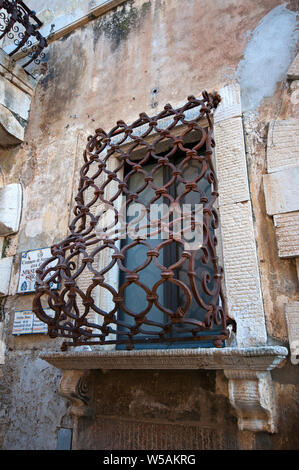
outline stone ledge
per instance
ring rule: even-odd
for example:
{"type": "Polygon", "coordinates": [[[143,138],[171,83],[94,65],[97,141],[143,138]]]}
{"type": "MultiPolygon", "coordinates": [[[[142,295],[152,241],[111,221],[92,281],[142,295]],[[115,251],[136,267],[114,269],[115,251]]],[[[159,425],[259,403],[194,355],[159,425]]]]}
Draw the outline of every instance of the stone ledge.
{"type": "Polygon", "coordinates": [[[67,370],[116,369],[220,369],[239,370],[268,371],[280,365],[287,356],[289,351],[284,347],[280,346],[265,346],[261,347],[227,348],[220,349],[216,348],[176,349],[169,350],[165,349],[153,350],[119,351],[99,351],[55,352],[40,354],[41,358],[57,368],[67,370]]]}
{"type": "Polygon", "coordinates": [[[266,432],[272,433],[277,432],[277,417],[275,397],[273,389],[270,370],[281,365],[288,354],[288,350],[284,347],[278,346],[265,346],[261,347],[229,348],[218,349],[214,348],[180,349],[164,350],[110,351],[82,351],[61,353],[44,353],[39,356],[53,366],[63,370],[59,390],[59,394],[71,401],[71,412],[77,420],[83,416],[92,417],[93,413],[92,394],[88,384],[91,369],[223,369],[229,383],[229,398],[238,420],[238,426],[241,431],[266,432]]]}

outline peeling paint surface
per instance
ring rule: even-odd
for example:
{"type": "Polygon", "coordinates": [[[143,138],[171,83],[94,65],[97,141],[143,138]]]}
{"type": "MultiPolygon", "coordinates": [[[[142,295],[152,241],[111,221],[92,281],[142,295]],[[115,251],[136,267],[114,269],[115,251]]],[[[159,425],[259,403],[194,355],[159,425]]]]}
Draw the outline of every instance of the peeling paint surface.
{"type": "Polygon", "coordinates": [[[295,55],[296,49],[296,44],[299,38],[299,32],[296,12],[288,10],[285,5],[280,5],[267,14],[250,35],[250,39],[247,45],[244,53],[244,57],[239,63],[236,76],[239,81],[241,88],[242,107],[243,111],[253,110],[257,108],[265,97],[269,97],[273,95],[278,82],[283,79],[295,55]]]}
{"type": "Polygon", "coordinates": [[[5,449],[32,450],[55,449],[58,429],[61,420],[66,413],[68,404],[65,400],[58,396],[57,391],[60,375],[58,370],[50,366],[30,352],[9,353],[9,364],[2,370],[5,374],[0,392],[3,416],[0,420],[1,427],[5,426],[2,445],[5,449]],[[16,419],[10,415],[13,408],[16,419]]]}

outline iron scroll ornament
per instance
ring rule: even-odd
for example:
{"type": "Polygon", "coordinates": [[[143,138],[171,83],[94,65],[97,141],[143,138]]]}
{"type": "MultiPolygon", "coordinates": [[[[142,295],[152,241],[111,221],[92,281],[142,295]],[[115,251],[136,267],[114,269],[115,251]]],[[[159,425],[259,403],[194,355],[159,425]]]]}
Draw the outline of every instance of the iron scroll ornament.
{"type": "MultiPolygon", "coordinates": [[[[219,265],[216,251],[217,239],[214,232],[218,225],[218,214],[214,204],[218,196],[218,185],[212,157],[215,144],[213,137],[213,113],[222,98],[216,93],[210,94],[204,91],[200,100],[191,95],[183,107],[175,109],[168,103],[156,117],[150,117],[143,112],[131,126],[120,120],[108,134],[102,129],[97,129],[94,135],[88,137],[74,211],[75,216],[69,227],[70,233],[66,239],[51,247],[52,257],[43,263],[37,271],[37,285],[33,303],[33,311],[40,320],[47,323],[49,337],[66,337],[61,350],[66,350],[68,346],[113,344],[130,349],[144,344],[160,346],[182,343],[197,345],[209,341],[216,347],[222,347],[229,334],[228,325],[235,323],[228,316],[222,288],[223,269],[219,265]],[[203,241],[200,250],[186,250],[170,229],[168,239],[151,243],[151,239],[137,238],[127,240],[125,246],[121,241],[120,231],[113,236],[107,235],[112,225],[120,221],[119,201],[125,201],[126,210],[136,201],[144,205],[145,213],[149,215],[151,203],[163,200],[178,204],[192,192],[203,206],[203,241]],[[141,311],[133,311],[131,305],[127,305],[127,291],[132,290],[135,297],[143,294],[145,301],[141,311]],[[141,249],[146,258],[133,269],[128,263],[128,252],[141,249]],[[105,217],[107,205],[111,208],[114,218],[110,226],[106,224],[99,237],[97,227],[105,217]],[[144,284],[144,272],[151,265],[157,274],[153,285],[144,284]],[[195,163],[199,169],[196,178],[185,178],[184,170],[195,163]],[[176,292],[176,303],[161,302],[167,287],[170,293],[176,292]],[[142,186],[132,189],[130,183],[135,176],[142,177],[142,186]],[[175,246],[170,265],[166,265],[164,253],[175,246]],[[161,184],[157,184],[157,174],[162,172],[169,175],[161,184]],[[49,286],[52,282],[61,284],[60,292],[51,290],[49,286]],[[141,196],[146,191],[153,196],[145,203],[141,196]],[[183,189],[178,196],[173,194],[172,187],[183,189]],[[50,308],[54,314],[50,317],[43,308],[50,308]]],[[[162,229],[162,225],[158,225],[158,234],[162,229]]]]}

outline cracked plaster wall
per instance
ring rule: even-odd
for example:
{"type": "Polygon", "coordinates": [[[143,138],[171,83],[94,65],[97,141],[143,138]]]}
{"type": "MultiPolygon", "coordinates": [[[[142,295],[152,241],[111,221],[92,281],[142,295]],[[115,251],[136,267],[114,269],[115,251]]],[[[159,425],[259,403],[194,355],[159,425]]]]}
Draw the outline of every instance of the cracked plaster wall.
{"type": "MultiPolygon", "coordinates": [[[[74,31],[66,37],[50,44],[34,96],[24,143],[16,149],[0,151],[0,163],[5,184],[21,181],[24,190],[23,215],[19,234],[5,239],[4,256],[15,255],[11,292],[5,303],[6,363],[2,369],[3,377],[10,377],[4,401],[7,405],[2,434],[4,448],[55,448],[56,429],[66,409],[66,400],[53,395],[57,387],[58,374],[53,370],[55,378],[52,383],[50,369],[43,372],[44,381],[35,381],[39,365],[38,354],[41,349],[59,349],[59,342],[40,335],[12,337],[11,332],[14,310],[31,307],[32,295],[18,296],[16,290],[20,251],[50,245],[66,237],[78,168],[82,161],[82,153],[88,134],[100,126],[108,131],[119,118],[129,122],[135,119],[142,110],[151,115],[160,111],[167,101],[175,106],[183,103],[189,94],[198,95],[205,87],[210,91],[234,80],[239,76],[241,82],[244,110],[249,110],[244,119],[249,176],[263,294],[268,331],[273,341],[286,342],[286,332],[283,309],[285,299],[296,295],[298,287],[295,267],[292,262],[278,259],[272,226],[266,215],[261,179],[265,169],[265,154],[268,123],[275,116],[282,118],[296,112],[290,99],[290,89],[283,74],[295,54],[293,32],[295,14],[294,2],[284,3],[278,0],[259,0],[253,3],[248,0],[232,0],[209,2],[202,0],[186,0],[188,7],[182,10],[176,0],[153,0],[149,2],[137,0],[122,6],[74,31]],[[37,422],[27,393],[22,395],[22,387],[27,391],[31,386],[41,420],[37,422]],[[265,84],[252,80],[257,68],[266,67],[265,84]],[[287,51],[282,63],[273,63],[273,54],[287,51]],[[262,62],[251,52],[256,44],[263,51],[262,62]],[[274,34],[280,17],[283,23],[282,37],[274,34]],[[48,402],[54,403],[49,417],[43,405],[48,402]],[[19,414],[27,416],[27,420],[22,421],[22,429],[18,424],[19,414]],[[28,378],[22,373],[25,366],[29,372],[28,378]],[[258,83],[261,88],[259,93],[255,87],[258,83]],[[266,50],[270,40],[271,51],[266,50]]],[[[298,385],[290,377],[282,384],[279,377],[278,396],[282,396],[282,405],[295,412],[294,397],[298,392],[298,385]]],[[[48,15],[47,25],[53,22],[51,10],[59,17],[60,2],[52,2],[48,15]]],[[[246,446],[246,441],[256,445],[266,446],[262,440],[243,436],[238,446],[246,446]]],[[[285,430],[284,447],[293,445],[285,430]]],[[[265,438],[268,446],[282,446],[282,441],[271,442],[265,438]]],[[[38,2],[46,18],[47,2],[38,2]]],[[[72,15],[71,3],[76,8],[78,2],[68,2],[71,10],[65,13],[72,15]]],[[[206,376],[201,374],[202,387],[206,387],[206,376]]],[[[37,2],[30,2],[34,8],[37,2]]]]}

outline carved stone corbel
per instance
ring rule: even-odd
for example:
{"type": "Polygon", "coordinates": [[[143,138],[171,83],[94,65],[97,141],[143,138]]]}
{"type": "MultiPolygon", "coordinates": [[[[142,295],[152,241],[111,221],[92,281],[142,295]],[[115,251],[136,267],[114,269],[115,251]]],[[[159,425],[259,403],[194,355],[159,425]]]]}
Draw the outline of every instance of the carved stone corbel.
{"type": "Polygon", "coordinates": [[[84,416],[91,402],[86,402],[87,393],[78,393],[82,386],[76,385],[84,376],[84,371],[111,369],[154,369],[161,370],[194,369],[223,370],[229,382],[229,395],[230,401],[238,416],[238,425],[240,430],[256,432],[262,431],[272,433],[276,432],[276,405],[270,372],[277,367],[282,367],[288,355],[288,349],[282,346],[268,346],[254,347],[199,348],[163,350],[145,350],[127,351],[123,350],[109,351],[92,351],[61,353],[54,352],[41,355],[48,363],[62,370],[64,375],[61,386],[62,394],[73,402],[74,412],[84,416]]]}
{"type": "Polygon", "coordinates": [[[62,370],[62,376],[59,387],[59,394],[64,397],[71,401],[71,414],[77,417],[88,417],[92,415],[91,399],[88,394],[89,390],[88,383],[88,379],[89,371],[83,370],[71,370],[62,370]]]}
{"type": "Polygon", "coordinates": [[[224,370],[225,375],[229,380],[229,395],[230,401],[237,413],[238,421],[238,426],[240,430],[256,432],[264,431],[271,433],[277,432],[276,413],[276,406],[270,371],[238,370],[224,370]]]}

